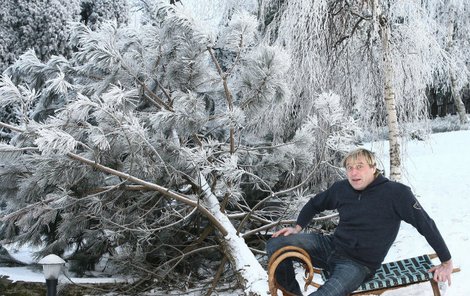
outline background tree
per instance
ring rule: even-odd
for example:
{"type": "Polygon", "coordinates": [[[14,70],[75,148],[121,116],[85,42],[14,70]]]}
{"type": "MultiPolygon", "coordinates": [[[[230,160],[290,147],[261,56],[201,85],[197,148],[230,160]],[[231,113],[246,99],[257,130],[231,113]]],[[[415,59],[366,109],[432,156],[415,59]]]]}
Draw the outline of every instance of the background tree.
{"type": "MultiPolygon", "coordinates": [[[[30,50],[34,53],[34,58],[42,62],[47,60],[56,54],[68,57],[72,54],[72,48],[68,42],[69,34],[69,22],[81,21],[96,30],[105,20],[114,21],[118,24],[127,23],[129,16],[129,8],[126,0],[91,1],[83,0],[64,1],[32,1],[28,0],[22,1],[6,0],[0,13],[0,37],[2,41],[0,45],[0,72],[2,72],[22,54],[30,50]]],[[[19,106],[14,104],[0,111],[0,117],[2,121],[13,123],[19,106]]],[[[2,128],[0,132],[0,139],[6,139],[10,137],[9,130],[2,128]]],[[[36,116],[40,115],[36,109],[36,116]]]]}
{"type": "Polygon", "coordinates": [[[79,15],[80,9],[77,1],[70,1],[66,2],[54,0],[50,1],[41,0],[39,1],[19,1],[7,0],[3,5],[2,12],[0,12],[0,34],[3,38],[0,47],[0,70],[2,71],[9,65],[13,63],[18,56],[29,49],[33,49],[41,60],[47,59],[53,55],[66,54],[71,50],[67,44],[67,32],[66,28],[69,21],[77,21],[79,15]]]}
{"type": "Polygon", "coordinates": [[[400,179],[400,163],[399,142],[411,132],[405,123],[428,119],[426,89],[435,83],[437,77],[448,77],[448,57],[440,40],[440,26],[435,17],[437,1],[383,1],[379,2],[369,1],[318,1],[306,3],[302,1],[261,1],[260,7],[265,39],[272,43],[284,46],[288,52],[297,52],[293,57],[293,70],[292,83],[297,98],[298,114],[311,111],[316,94],[328,90],[332,90],[344,98],[341,102],[345,109],[357,119],[363,130],[378,135],[385,127],[389,128],[392,145],[390,152],[391,156],[390,170],[392,179],[400,179]],[[388,125],[393,121],[393,108],[387,109],[384,99],[386,93],[385,89],[392,90],[387,97],[394,98],[399,131],[388,125]],[[383,34],[389,31],[389,35],[383,34]]]}
{"type": "Polygon", "coordinates": [[[129,19],[130,10],[130,6],[127,0],[80,0],[80,13],[81,19],[79,20],[89,27],[94,30],[98,28],[104,22],[111,21],[115,21],[119,25],[123,25],[128,23],[129,19]]]}
{"type": "Polygon", "coordinates": [[[462,99],[462,93],[465,86],[469,84],[470,51],[468,50],[470,34],[468,15],[470,11],[470,7],[466,1],[448,1],[446,2],[439,2],[435,4],[434,11],[435,17],[440,24],[438,33],[440,38],[438,39],[445,51],[447,58],[448,68],[444,75],[436,76],[437,80],[435,84],[439,86],[444,90],[450,90],[454,105],[462,126],[468,122],[465,106],[462,99]]]}

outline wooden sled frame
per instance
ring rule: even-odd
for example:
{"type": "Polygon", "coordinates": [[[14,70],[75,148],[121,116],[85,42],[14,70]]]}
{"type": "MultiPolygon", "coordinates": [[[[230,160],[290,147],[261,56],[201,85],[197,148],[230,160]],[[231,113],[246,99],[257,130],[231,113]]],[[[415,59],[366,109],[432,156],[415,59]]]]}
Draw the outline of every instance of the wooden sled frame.
{"type": "Polygon", "coordinates": [[[312,265],[310,257],[307,252],[303,249],[299,247],[293,246],[286,246],[276,251],[270,258],[268,264],[268,273],[269,291],[272,296],[277,296],[277,289],[281,290],[284,296],[292,296],[293,294],[288,292],[278,285],[275,279],[275,271],[277,267],[284,259],[293,257],[302,260],[305,271],[305,283],[304,290],[307,290],[307,288],[310,284],[317,285],[313,281],[314,272],[320,274],[320,270],[315,270],[312,265]]]}
{"type": "MultiPolygon", "coordinates": [[[[322,285],[312,282],[315,274],[321,275],[321,269],[314,268],[310,257],[306,251],[299,247],[293,246],[286,246],[276,251],[269,260],[268,265],[268,269],[269,291],[272,296],[278,296],[278,290],[281,290],[283,296],[293,296],[293,294],[285,290],[279,286],[275,279],[275,270],[281,262],[287,258],[292,258],[302,262],[303,267],[305,270],[305,281],[304,290],[306,291],[308,286],[311,285],[318,288],[322,285]]],[[[398,289],[416,284],[422,283],[425,281],[418,281],[403,285],[399,285],[383,288],[364,291],[353,292],[351,295],[357,296],[362,295],[380,295],[387,291],[398,289]]],[[[434,296],[441,296],[437,281],[436,283],[431,277],[430,279],[426,280],[430,282],[434,296]]],[[[431,260],[437,257],[434,253],[430,255],[428,255],[431,260]]],[[[460,268],[454,268],[453,272],[459,272],[460,268]]]]}

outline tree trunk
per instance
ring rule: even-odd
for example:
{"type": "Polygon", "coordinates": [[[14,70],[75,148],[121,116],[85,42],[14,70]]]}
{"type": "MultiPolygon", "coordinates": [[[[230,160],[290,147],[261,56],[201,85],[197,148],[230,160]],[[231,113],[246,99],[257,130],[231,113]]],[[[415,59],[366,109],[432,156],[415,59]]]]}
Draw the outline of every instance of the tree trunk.
{"type": "Polygon", "coordinates": [[[461,96],[459,87],[457,85],[455,75],[454,73],[451,73],[451,92],[455,107],[456,107],[456,111],[459,116],[460,124],[463,125],[469,122],[466,114],[465,106],[464,104],[461,96]]]}
{"type": "Polygon", "coordinates": [[[227,230],[228,234],[224,236],[222,246],[234,269],[238,276],[239,282],[243,287],[245,295],[255,296],[265,296],[269,290],[267,281],[268,277],[267,273],[258,261],[245,242],[243,238],[237,235],[237,231],[226,215],[220,211],[220,204],[216,196],[211,192],[210,187],[205,178],[201,173],[200,176],[201,188],[204,195],[203,204],[224,227],[227,230]]]}
{"type": "MultiPolygon", "coordinates": [[[[452,97],[456,110],[456,111],[459,116],[461,126],[465,124],[469,121],[466,114],[465,106],[462,100],[460,92],[461,92],[461,87],[458,86],[455,70],[450,66],[449,72],[451,85],[451,93],[452,97]]],[[[447,51],[450,52],[452,48],[453,44],[454,29],[455,17],[455,12],[452,8],[449,13],[450,13],[450,21],[448,25],[447,32],[447,51]]]]}
{"type": "Polygon", "coordinates": [[[400,153],[399,132],[397,115],[395,97],[393,86],[393,70],[391,53],[389,43],[390,45],[390,26],[385,16],[381,14],[378,6],[378,2],[374,1],[376,14],[378,17],[379,33],[382,45],[383,55],[384,77],[384,98],[387,115],[388,135],[389,139],[390,169],[390,179],[398,182],[401,178],[401,158],[400,153]]]}

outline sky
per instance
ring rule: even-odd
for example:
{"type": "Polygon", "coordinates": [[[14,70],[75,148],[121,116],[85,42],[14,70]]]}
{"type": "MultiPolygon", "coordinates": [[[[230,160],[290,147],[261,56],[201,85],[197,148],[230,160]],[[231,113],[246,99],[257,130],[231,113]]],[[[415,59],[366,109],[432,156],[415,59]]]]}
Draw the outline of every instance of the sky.
{"type": "MultiPolygon", "coordinates": [[[[470,130],[433,134],[425,141],[411,141],[402,146],[404,153],[403,160],[403,177],[402,182],[411,187],[423,207],[436,223],[450,250],[453,258],[454,267],[460,267],[461,271],[453,274],[451,287],[443,286],[443,295],[450,296],[463,296],[470,295],[470,287],[465,281],[470,275],[470,260],[468,252],[470,248],[470,156],[469,150],[470,144],[470,130]]],[[[434,252],[423,237],[410,225],[403,222],[398,236],[387,256],[385,262],[417,256],[434,252]]],[[[45,282],[41,270],[32,270],[26,267],[12,268],[0,267],[0,276],[7,275],[11,280],[18,281],[45,282]]],[[[383,296],[422,296],[433,295],[429,282],[409,287],[384,293],[383,296]]],[[[388,147],[387,142],[373,142],[363,146],[375,152],[388,172],[388,147]]],[[[14,257],[25,262],[33,262],[30,249],[7,246],[14,257]]],[[[121,280],[106,278],[95,279],[87,278],[72,278],[73,282],[82,283],[111,282],[121,280]]],[[[188,292],[175,291],[173,295],[196,295],[188,292]]],[[[225,292],[224,296],[238,295],[237,292],[225,292]]],[[[298,277],[301,282],[303,272],[299,270],[298,277]]],[[[59,281],[68,281],[63,275],[59,281]]],[[[314,291],[313,286],[304,295],[314,291]]],[[[163,295],[157,291],[155,295],[163,295]]]]}

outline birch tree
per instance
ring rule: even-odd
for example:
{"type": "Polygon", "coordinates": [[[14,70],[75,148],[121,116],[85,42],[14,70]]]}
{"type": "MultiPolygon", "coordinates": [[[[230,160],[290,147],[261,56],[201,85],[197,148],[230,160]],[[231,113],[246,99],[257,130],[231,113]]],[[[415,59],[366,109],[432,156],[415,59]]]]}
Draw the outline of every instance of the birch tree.
{"type": "Polygon", "coordinates": [[[379,27],[378,32],[382,48],[383,59],[384,93],[384,98],[387,121],[389,146],[390,168],[390,178],[393,180],[399,181],[401,177],[401,171],[400,167],[401,163],[398,122],[394,86],[394,75],[392,55],[390,47],[390,43],[391,31],[388,18],[383,14],[377,0],[372,3],[373,7],[373,19],[374,27],[379,27]]]}
{"type": "Polygon", "coordinates": [[[33,52],[28,52],[6,71],[0,82],[0,101],[2,106],[17,103],[24,107],[18,113],[17,125],[5,123],[0,124],[16,132],[10,142],[1,144],[1,197],[7,205],[1,223],[0,236],[4,242],[28,243],[40,246],[38,257],[51,253],[66,255],[71,262],[80,262],[75,271],[83,273],[104,261],[111,272],[130,274],[141,279],[134,284],[136,292],[149,287],[172,285],[183,288],[192,281],[215,279],[210,285],[214,288],[229,263],[246,295],[267,295],[267,274],[260,262],[251,249],[257,247],[249,242],[254,236],[283,223],[293,208],[292,197],[306,198],[316,190],[307,186],[315,177],[321,164],[340,174],[338,167],[342,154],[352,146],[356,130],[355,120],[346,114],[340,104],[340,96],[332,92],[320,94],[316,109],[324,111],[324,116],[308,113],[286,132],[285,120],[286,109],[292,104],[290,87],[285,81],[291,57],[279,47],[267,45],[258,39],[256,17],[246,12],[234,13],[221,31],[202,26],[184,9],[160,1],[147,7],[146,25],[136,29],[110,23],[95,32],[82,24],[73,25],[71,43],[77,50],[72,58],[54,57],[45,62],[40,61],[33,52]],[[315,135],[321,135],[326,141],[318,145],[315,135]],[[319,157],[327,149],[331,158],[319,157]],[[185,275],[183,284],[179,279],[181,274],[185,275]]]}
{"type": "Polygon", "coordinates": [[[364,130],[377,135],[382,128],[387,128],[391,145],[390,170],[392,179],[400,180],[400,142],[406,139],[408,132],[404,123],[427,119],[427,105],[426,88],[434,83],[448,69],[447,56],[437,33],[441,27],[435,16],[435,1],[316,1],[312,2],[298,1],[261,1],[261,22],[264,26],[264,39],[275,44],[285,46],[287,51],[296,53],[293,57],[293,73],[292,80],[301,112],[309,112],[313,106],[310,101],[315,98],[315,93],[332,90],[345,98],[340,102],[359,122],[364,130]],[[395,99],[395,109],[392,103],[395,99]]]}

